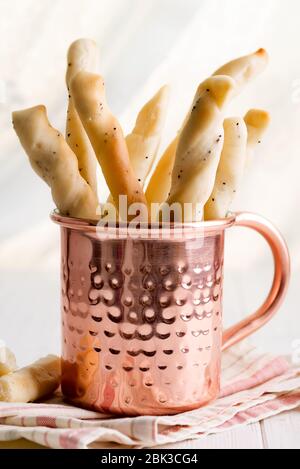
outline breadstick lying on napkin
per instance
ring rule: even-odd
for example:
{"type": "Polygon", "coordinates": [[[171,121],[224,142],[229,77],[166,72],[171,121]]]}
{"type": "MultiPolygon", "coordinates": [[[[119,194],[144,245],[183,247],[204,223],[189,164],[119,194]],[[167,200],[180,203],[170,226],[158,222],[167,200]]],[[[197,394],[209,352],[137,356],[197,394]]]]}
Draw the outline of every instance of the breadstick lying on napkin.
{"type": "MultiPolygon", "coordinates": [[[[229,76],[235,80],[237,84],[235,91],[235,95],[241,92],[243,88],[265,69],[268,63],[268,54],[264,49],[260,49],[256,52],[236,59],[224,65],[216,71],[213,75],[225,75],[229,76]]],[[[163,203],[167,198],[170,190],[172,177],[171,176],[175,160],[176,151],[178,142],[178,135],[171,143],[160,160],[150,180],[146,193],[146,197],[149,204],[154,203],[163,203]]],[[[183,125],[185,125],[186,119],[183,125]]]]}
{"type": "Polygon", "coordinates": [[[8,374],[16,370],[17,367],[16,360],[15,356],[11,350],[4,346],[0,346],[0,377],[4,375],[8,374]]]}
{"type": "Polygon", "coordinates": [[[112,114],[107,105],[105,94],[103,78],[98,75],[81,71],[75,76],[71,83],[71,92],[79,115],[91,142],[116,206],[119,207],[119,196],[123,195],[127,196],[127,202],[129,207],[132,203],[137,203],[146,205],[146,199],[142,187],[137,178],[130,163],[128,151],[125,139],[120,125],[118,121],[112,114]]]}
{"type": "Polygon", "coordinates": [[[61,373],[60,358],[56,356],[50,355],[41,359],[29,366],[18,370],[11,374],[0,377],[0,401],[9,402],[20,402],[25,403],[35,401],[54,392],[59,387],[61,373]]]}
{"type": "Polygon", "coordinates": [[[78,160],[78,164],[80,173],[90,186],[97,196],[97,160],[94,151],[75,108],[72,97],[70,93],[70,83],[73,78],[79,71],[84,70],[96,73],[98,65],[98,51],[96,43],[89,39],[80,39],[72,43],[68,51],[67,59],[68,65],[66,75],[66,82],[69,93],[69,97],[66,126],[66,139],[68,144],[75,154],[78,160]]]}
{"type": "Polygon", "coordinates": [[[192,209],[188,215],[184,215],[184,222],[199,221],[203,219],[203,209],[212,191],[223,145],[224,128],[223,130],[224,110],[228,101],[232,96],[235,90],[235,82],[228,76],[216,76],[208,79],[199,86],[189,118],[180,136],[176,153],[176,159],[172,174],[172,183],[170,196],[167,201],[169,205],[178,202],[184,210],[184,203],[193,204],[192,209]]]}
{"type": "Polygon", "coordinates": [[[77,158],[65,141],[61,133],[52,127],[49,122],[47,116],[45,106],[37,106],[32,108],[13,113],[13,122],[15,130],[35,172],[50,186],[54,202],[62,215],[83,218],[96,219],[98,202],[94,193],[86,181],[80,176],[77,158]]]}

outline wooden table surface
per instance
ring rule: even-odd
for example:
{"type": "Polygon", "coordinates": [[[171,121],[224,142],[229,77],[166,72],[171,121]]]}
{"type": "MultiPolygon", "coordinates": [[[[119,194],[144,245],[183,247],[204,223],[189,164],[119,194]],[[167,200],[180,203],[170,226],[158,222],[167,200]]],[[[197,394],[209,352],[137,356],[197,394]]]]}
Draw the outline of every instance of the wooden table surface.
{"type": "Polygon", "coordinates": [[[180,445],[169,445],[165,447],[170,448],[201,449],[300,449],[300,408],[298,410],[281,414],[261,422],[253,424],[233,430],[218,434],[209,436],[200,440],[193,440],[185,442],[180,445]]]}
{"type": "MultiPolygon", "coordinates": [[[[213,435],[197,440],[191,440],[176,444],[170,444],[156,448],[169,449],[244,449],[300,449],[300,409],[292,411],[284,413],[268,419],[259,423],[253,424],[233,430],[213,435]]],[[[42,446],[22,440],[11,442],[0,442],[0,449],[43,449],[42,446]]],[[[118,448],[114,445],[102,446],[102,449],[118,448]]]]}

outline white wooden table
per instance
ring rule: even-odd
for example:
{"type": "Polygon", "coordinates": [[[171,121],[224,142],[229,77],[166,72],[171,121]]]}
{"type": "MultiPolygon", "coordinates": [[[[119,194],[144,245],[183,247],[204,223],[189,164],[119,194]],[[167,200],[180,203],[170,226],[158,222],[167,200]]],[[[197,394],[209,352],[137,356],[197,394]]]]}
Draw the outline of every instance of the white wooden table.
{"type": "Polygon", "coordinates": [[[178,444],[165,446],[165,448],[205,449],[300,449],[300,408],[298,410],[281,414],[264,421],[219,434],[209,436],[203,439],[187,441],[178,446],[178,444]]]}
{"type": "MultiPolygon", "coordinates": [[[[171,444],[159,447],[157,449],[231,449],[300,449],[300,409],[284,413],[261,422],[253,424],[233,430],[196,440],[191,440],[177,444],[171,444]]],[[[42,449],[43,447],[25,440],[19,440],[14,442],[0,443],[0,449],[42,449]]],[[[114,445],[103,446],[103,449],[108,448],[118,448],[114,445]]]]}

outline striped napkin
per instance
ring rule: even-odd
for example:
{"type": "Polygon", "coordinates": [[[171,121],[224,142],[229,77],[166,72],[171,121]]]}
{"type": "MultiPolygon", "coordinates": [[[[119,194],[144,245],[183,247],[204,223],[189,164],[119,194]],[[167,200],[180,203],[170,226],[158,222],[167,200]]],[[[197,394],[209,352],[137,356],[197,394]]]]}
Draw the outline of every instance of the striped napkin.
{"type": "Polygon", "coordinates": [[[200,409],[172,416],[117,418],[78,408],[65,404],[59,395],[47,402],[35,404],[0,404],[0,442],[23,438],[51,448],[69,449],[108,448],[112,443],[128,447],[141,448],[167,444],[200,437],[256,422],[277,414],[300,406],[300,368],[293,368],[285,358],[265,354],[247,342],[243,342],[223,353],[222,374],[222,387],[219,399],[212,404],[200,409]]]}

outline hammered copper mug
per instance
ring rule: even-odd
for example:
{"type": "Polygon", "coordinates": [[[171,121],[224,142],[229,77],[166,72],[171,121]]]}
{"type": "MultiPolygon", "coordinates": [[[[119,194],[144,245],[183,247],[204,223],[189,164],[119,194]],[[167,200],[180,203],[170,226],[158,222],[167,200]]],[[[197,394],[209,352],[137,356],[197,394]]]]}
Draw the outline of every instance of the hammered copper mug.
{"type": "Polygon", "coordinates": [[[290,269],[289,254],[283,238],[271,224],[260,216],[248,213],[240,213],[223,220],[184,225],[180,235],[162,236],[162,229],[152,230],[147,235],[131,237],[121,226],[112,234],[109,228],[100,228],[87,221],[63,217],[53,212],[52,219],[61,226],[61,287],[63,342],[62,359],[62,391],[66,399],[78,405],[106,413],[129,415],[157,415],[172,414],[198,408],[217,398],[220,387],[221,352],[249,335],[264,325],[276,313],[286,294],[290,269]],[[256,230],[268,241],[274,257],[275,269],[273,284],[266,301],[256,312],[228,330],[222,329],[222,298],[225,231],[234,226],[245,226],[256,230]]]}

